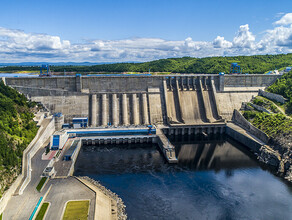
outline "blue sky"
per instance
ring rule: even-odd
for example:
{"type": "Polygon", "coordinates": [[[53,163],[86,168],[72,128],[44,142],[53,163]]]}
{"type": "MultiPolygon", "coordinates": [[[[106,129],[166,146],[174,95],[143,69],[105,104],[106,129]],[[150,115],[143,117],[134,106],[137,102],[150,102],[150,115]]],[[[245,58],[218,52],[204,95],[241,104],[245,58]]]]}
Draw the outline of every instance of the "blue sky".
{"type": "Polygon", "coordinates": [[[94,0],[61,0],[39,1],[25,0],[1,0],[0,31],[0,62],[45,61],[83,61],[100,62],[143,61],[169,57],[192,56],[198,57],[226,55],[242,55],[291,52],[292,45],[292,19],[292,13],[292,0],[251,0],[237,1],[211,0],[207,1],[189,0],[115,0],[102,1],[94,0]]]}

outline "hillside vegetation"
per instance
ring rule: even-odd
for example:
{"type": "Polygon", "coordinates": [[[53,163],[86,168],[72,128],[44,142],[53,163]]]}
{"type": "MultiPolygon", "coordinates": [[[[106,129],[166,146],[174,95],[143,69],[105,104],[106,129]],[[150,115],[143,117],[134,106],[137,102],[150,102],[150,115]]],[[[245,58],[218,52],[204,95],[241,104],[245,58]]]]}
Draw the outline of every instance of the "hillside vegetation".
{"type": "Polygon", "coordinates": [[[21,167],[22,155],[24,150],[33,139],[38,129],[33,119],[34,115],[31,110],[35,103],[29,102],[25,97],[25,96],[19,93],[15,90],[9,87],[4,85],[5,84],[0,80],[0,198],[3,193],[9,186],[21,171],[21,167]]]}
{"type": "MultiPolygon", "coordinates": [[[[256,98],[251,101],[255,104],[259,105],[268,109],[272,114],[261,112],[254,110],[245,111],[243,115],[247,119],[255,126],[263,131],[275,141],[279,145],[284,148],[292,148],[292,121],[291,117],[288,117],[279,111],[275,104],[271,104],[272,102],[265,101],[265,98],[256,98]]],[[[270,92],[282,95],[288,100],[284,105],[280,106],[280,103],[277,103],[278,107],[284,107],[287,113],[292,113],[292,72],[290,72],[285,74],[267,89],[270,92]]]]}
{"type": "MultiPolygon", "coordinates": [[[[261,74],[271,70],[278,69],[292,65],[292,54],[267,55],[241,56],[231,57],[218,57],[196,58],[187,57],[179,58],[162,59],[149,62],[139,63],[123,63],[107,64],[87,66],[51,66],[51,72],[64,72],[64,68],[68,72],[77,72],[81,73],[86,72],[148,72],[150,67],[151,72],[161,72],[184,73],[198,73],[217,74],[220,72],[228,73],[230,69],[230,64],[233,62],[237,62],[242,68],[244,73],[257,74],[255,73],[261,74]]],[[[0,71],[4,72],[23,71],[39,71],[39,67],[8,66],[0,68],[0,71]]]]}
{"type": "Polygon", "coordinates": [[[290,72],[285,74],[273,84],[269,87],[268,87],[267,91],[281,95],[288,99],[288,100],[284,106],[286,111],[288,114],[292,114],[292,73],[290,70],[290,72]]]}

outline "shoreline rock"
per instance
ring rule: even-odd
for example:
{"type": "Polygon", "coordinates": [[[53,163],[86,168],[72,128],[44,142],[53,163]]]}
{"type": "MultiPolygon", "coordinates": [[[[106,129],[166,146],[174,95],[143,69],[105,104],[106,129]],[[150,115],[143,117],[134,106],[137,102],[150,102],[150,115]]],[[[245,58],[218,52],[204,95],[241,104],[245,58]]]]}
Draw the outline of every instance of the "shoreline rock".
{"type": "Polygon", "coordinates": [[[269,145],[271,146],[266,145],[262,146],[259,150],[259,153],[256,155],[259,157],[257,157],[259,161],[271,166],[277,168],[277,175],[292,183],[292,152],[289,146],[288,148],[286,144],[283,148],[283,144],[278,144],[276,145],[269,145]]]}
{"type": "Polygon", "coordinates": [[[83,179],[88,181],[94,185],[102,191],[105,195],[109,196],[109,197],[117,202],[117,212],[118,220],[126,220],[127,218],[126,210],[125,209],[126,207],[124,203],[120,197],[115,193],[108,189],[104,186],[99,183],[98,181],[94,180],[87,176],[80,176],[77,178],[83,179]]]}

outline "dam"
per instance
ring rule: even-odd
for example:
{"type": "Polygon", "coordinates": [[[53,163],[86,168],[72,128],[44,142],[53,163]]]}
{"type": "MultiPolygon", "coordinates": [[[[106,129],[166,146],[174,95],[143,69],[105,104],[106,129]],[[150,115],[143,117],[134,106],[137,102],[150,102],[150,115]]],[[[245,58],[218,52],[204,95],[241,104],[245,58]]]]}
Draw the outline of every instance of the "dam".
{"type": "Polygon", "coordinates": [[[230,120],[234,109],[239,109],[242,102],[249,101],[253,95],[257,95],[259,89],[263,89],[273,83],[281,75],[228,75],[194,74],[158,75],[144,75],[134,74],[122,76],[106,75],[83,76],[79,74],[75,76],[37,77],[13,77],[4,79],[6,84],[16,89],[27,96],[32,100],[41,103],[54,114],[60,112],[65,116],[65,122],[70,122],[75,117],[89,117],[89,126],[94,127],[112,125],[112,126],[131,125],[143,125],[147,124],[172,126],[181,125],[204,125],[224,122],[224,120],[230,120]]]}
{"type": "MultiPolygon", "coordinates": [[[[54,185],[46,200],[53,205],[48,213],[53,220],[62,215],[63,206],[54,202],[59,195],[66,195],[64,202],[80,194],[70,192],[69,184],[84,192],[90,190],[73,178],[77,176],[87,176],[121,196],[125,203],[129,218],[146,219],[174,219],[198,217],[202,219],[220,216],[224,219],[235,219],[244,215],[246,219],[279,217],[288,220],[291,190],[274,176],[270,170],[262,169],[253,154],[243,145],[231,138],[229,125],[234,109],[240,109],[242,101],[247,101],[258,94],[258,90],[267,87],[277,79],[280,75],[228,75],[224,76],[200,74],[178,75],[154,76],[129,75],[121,76],[84,76],[36,77],[26,78],[12,77],[4,79],[5,83],[23,93],[32,100],[40,103],[55,116],[51,121],[57,131],[54,135],[67,132],[68,141],[59,141],[65,146],[46,157],[53,163],[55,173],[44,188],[48,189],[50,184],[54,185]],[[86,127],[60,130],[60,125],[73,122],[77,119],[86,118],[86,127]],[[61,112],[64,120],[58,120],[61,112]],[[149,127],[154,129],[149,133],[149,127]],[[272,212],[266,212],[267,207],[272,212]],[[272,200],[273,204],[266,202],[272,200]],[[54,155],[58,156],[50,160],[54,155]]],[[[34,191],[47,162],[42,159],[45,150],[43,146],[32,160],[31,182],[24,194],[33,188],[34,191]],[[35,166],[40,166],[39,173],[35,166]]],[[[11,202],[5,216],[15,215],[15,209],[11,202]]],[[[90,207],[94,207],[94,197],[86,197],[91,199],[90,207]]],[[[16,199],[24,201],[21,196],[10,199],[14,202],[16,199]]],[[[109,214],[114,215],[116,209],[110,209],[109,214]]],[[[109,208],[115,203],[109,201],[109,208]]],[[[26,205],[34,208],[33,204],[26,205]]]]}
{"type": "MultiPolygon", "coordinates": [[[[29,77],[12,77],[2,79],[5,83],[21,92],[33,101],[40,103],[53,114],[60,113],[64,116],[64,122],[69,123],[75,118],[87,118],[86,127],[93,128],[105,129],[110,133],[117,129],[132,129],[141,126],[154,125],[157,130],[156,138],[151,138],[152,142],[158,143],[166,159],[171,163],[177,163],[174,147],[169,142],[165,135],[197,135],[224,134],[227,121],[231,120],[234,109],[240,109],[242,102],[246,102],[257,95],[259,89],[263,89],[273,83],[281,75],[244,75],[186,74],[160,75],[130,74],[108,75],[104,74],[83,76],[80,73],[73,76],[29,77]]],[[[144,142],[146,137],[134,138],[130,136],[126,138],[95,139],[90,137],[90,142],[106,143],[132,141],[144,142]]]]}

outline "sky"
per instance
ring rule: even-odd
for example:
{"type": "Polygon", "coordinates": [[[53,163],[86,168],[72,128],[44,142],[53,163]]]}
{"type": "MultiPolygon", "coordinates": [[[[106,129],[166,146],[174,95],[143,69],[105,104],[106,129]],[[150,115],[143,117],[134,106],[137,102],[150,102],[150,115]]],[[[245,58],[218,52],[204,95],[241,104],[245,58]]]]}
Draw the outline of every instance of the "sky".
{"type": "Polygon", "coordinates": [[[194,57],[225,56],[243,55],[292,53],[292,0],[244,0],[240,1],[230,0],[125,0],[58,0],[0,0],[0,63],[19,62],[114,62],[147,61],[165,58],[189,56],[194,57]]]}

